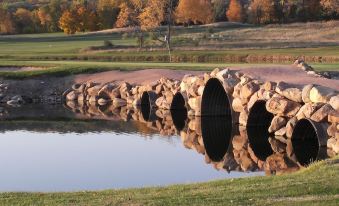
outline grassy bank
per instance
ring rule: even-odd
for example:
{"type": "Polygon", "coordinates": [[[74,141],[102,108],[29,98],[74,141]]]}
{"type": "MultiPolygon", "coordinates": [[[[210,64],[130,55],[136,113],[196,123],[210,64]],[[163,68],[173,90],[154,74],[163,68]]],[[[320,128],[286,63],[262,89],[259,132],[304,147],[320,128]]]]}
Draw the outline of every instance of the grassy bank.
{"type": "Polygon", "coordinates": [[[137,189],[111,190],[92,192],[52,193],[0,193],[0,205],[209,205],[295,205],[338,205],[339,201],[339,186],[338,182],[339,174],[339,158],[337,158],[316,163],[307,168],[293,174],[278,176],[245,178],[226,180],[221,180],[197,184],[177,185],[165,187],[157,187],[137,189]]]}
{"type": "MultiPolygon", "coordinates": [[[[143,62],[102,62],[80,61],[10,61],[0,61],[0,67],[13,66],[19,66],[46,67],[45,69],[32,71],[20,71],[14,72],[4,71],[0,71],[0,77],[15,79],[20,79],[32,77],[45,76],[59,76],[59,77],[77,74],[92,73],[114,70],[131,71],[141,69],[161,69],[184,70],[207,71],[212,70],[217,67],[221,68],[230,67],[245,67],[252,66],[269,67],[273,64],[257,64],[213,63],[165,63],[143,62]]],[[[329,64],[318,64],[314,63],[316,64],[312,64],[316,71],[339,71],[339,63],[329,64]]]]}

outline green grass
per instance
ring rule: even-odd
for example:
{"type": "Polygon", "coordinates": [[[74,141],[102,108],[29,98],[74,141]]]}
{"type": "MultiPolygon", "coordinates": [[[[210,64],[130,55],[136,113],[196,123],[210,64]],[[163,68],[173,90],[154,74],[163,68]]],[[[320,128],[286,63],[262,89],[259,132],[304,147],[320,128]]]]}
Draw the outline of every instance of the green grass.
{"type": "Polygon", "coordinates": [[[0,193],[0,205],[261,205],[339,205],[339,186],[338,182],[339,174],[339,164],[338,157],[333,159],[316,163],[307,168],[292,174],[277,176],[243,178],[213,181],[204,183],[180,185],[176,185],[164,187],[155,187],[135,189],[95,191],[72,192],[66,193],[0,193]]]}

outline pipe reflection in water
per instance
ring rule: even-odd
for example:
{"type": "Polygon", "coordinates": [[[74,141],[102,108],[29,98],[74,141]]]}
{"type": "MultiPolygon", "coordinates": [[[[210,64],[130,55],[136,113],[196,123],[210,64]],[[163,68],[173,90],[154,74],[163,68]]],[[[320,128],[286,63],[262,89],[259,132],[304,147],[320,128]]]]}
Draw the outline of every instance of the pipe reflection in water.
{"type": "Polygon", "coordinates": [[[295,156],[297,160],[301,165],[306,166],[313,162],[317,160],[324,159],[327,157],[326,147],[321,147],[319,138],[323,138],[326,136],[326,132],[320,127],[316,125],[317,123],[311,121],[307,119],[301,119],[296,125],[293,132],[292,137],[292,144],[295,156]]]}
{"type": "Polygon", "coordinates": [[[268,157],[273,154],[273,151],[269,142],[269,138],[270,134],[269,135],[268,129],[274,116],[270,113],[267,111],[265,106],[266,102],[264,101],[257,101],[253,106],[250,111],[248,118],[247,127],[248,136],[250,145],[253,151],[257,157],[261,160],[265,161],[267,157],[268,157]]]}
{"type": "Polygon", "coordinates": [[[203,140],[206,152],[212,161],[221,161],[224,157],[230,145],[233,134],[232,133],[232,119],[227,116],[206,116],[201,118],[201,127],[203,140]]]}
{"type": "Polygon", "coordinates": [[[155,117],[156,116],[151,114],[154,114],[155,102],[157,98],[157,95],[153,92],[145,92],[142,94],[141,101],[141,110],[143,117],[146,121],[153,121],[155,117]]]}

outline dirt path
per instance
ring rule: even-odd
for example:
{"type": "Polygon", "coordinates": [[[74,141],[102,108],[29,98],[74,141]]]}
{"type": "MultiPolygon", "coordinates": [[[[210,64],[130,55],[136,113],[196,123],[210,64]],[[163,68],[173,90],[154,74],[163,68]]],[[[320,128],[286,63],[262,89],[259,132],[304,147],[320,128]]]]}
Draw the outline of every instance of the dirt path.
{"type": "Polygon", "coordinates": [[[12,72],[27,71],[34,71],[43,70],[46,68],[40,67],[0,67],[0,71],[3,72],[12,72]]]}
{"type": "MultiPolygon", "coordinates": [[[[240,71],[253,77],[264,81],[268,80],[277,82],[282,81],[289,83],[300,85],[312,84],[316,84],[328,87],[339,90],[339,80],[331,79],[321,78],[311,75],[309,75],[300,69],[295,66],[281,65],[273,65],[268,66],[260,66],[237,67],[232,67],[229,69],[236,71],[240,71]]],[[[94,81],[103,83],[115,81],[126,81],[132,83],[144,84],[152,82],[157,80],[162,77],[166,77],[180,80],[185,74],[201,75],[205,72],[198,71],[183,71],[163,69],[150,69],[146,70],[141,70],[128,72],[118,71],[111,71],[93,74],[83,74],[74,76],[74,81],[78,83],[79,82],[94,81]]]]}

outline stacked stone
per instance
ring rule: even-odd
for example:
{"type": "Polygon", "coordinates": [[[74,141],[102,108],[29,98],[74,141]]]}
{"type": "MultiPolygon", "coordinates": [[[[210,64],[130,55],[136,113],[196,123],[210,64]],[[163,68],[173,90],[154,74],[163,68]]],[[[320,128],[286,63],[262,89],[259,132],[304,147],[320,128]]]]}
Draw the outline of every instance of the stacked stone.
{"type": "Polygon", "coordinates": [[[162,109],[169,110],[171,106],[172,101],[175,94],[179,91],[180,87],[180,81],[162,77],[161,79],[157,81],[155,85],[153,85],[153,90],[156,94],[158,97],[156,101],[156,104],[157,108],[162,109]]]}
{"type": "Polygon", "coordinates": [[[201,109],[200,111],[202,95],[205,87],[205,85],[209,78],[210,78],[208,74],[206,74],[203,76],[196,76],[192,75],[188,74],[190,75],[185,75],[182,80],[180,86],[180,92],[181,94],[184,98],[187,103],[186,105],[187,105],[188,116],[201,116],[201,109]]]}
{"type": "Polygon", "coordinates": [[[207,158],[208,158],[206,154],[203,140],[201,130],[201,119],[198,117],[190,116],[188,120],[187,126],[181,131],[180,132],[181,139],[183,144],[187,149],[191,149],[194,150],[200,154],[206,155],[204,156],[207,158]]]}
{"type": "Polygon", "coordinates": [[[111,104],[117,107],[122,107],[127,105],[133,107],[137,107],[140,103],[140,99],[135,97],[138,96],[138,92],[139,91],[135,92],[135,88],[137,88],[126,82],[101,84],[92,82],[89,82],[81,84],[74,84],[71,89],[65,92],[64,94],[67,104],[74,104],[85,105],[83,104],[92,105],[99,105],[103,106],[104,105],[111,104]]]}

